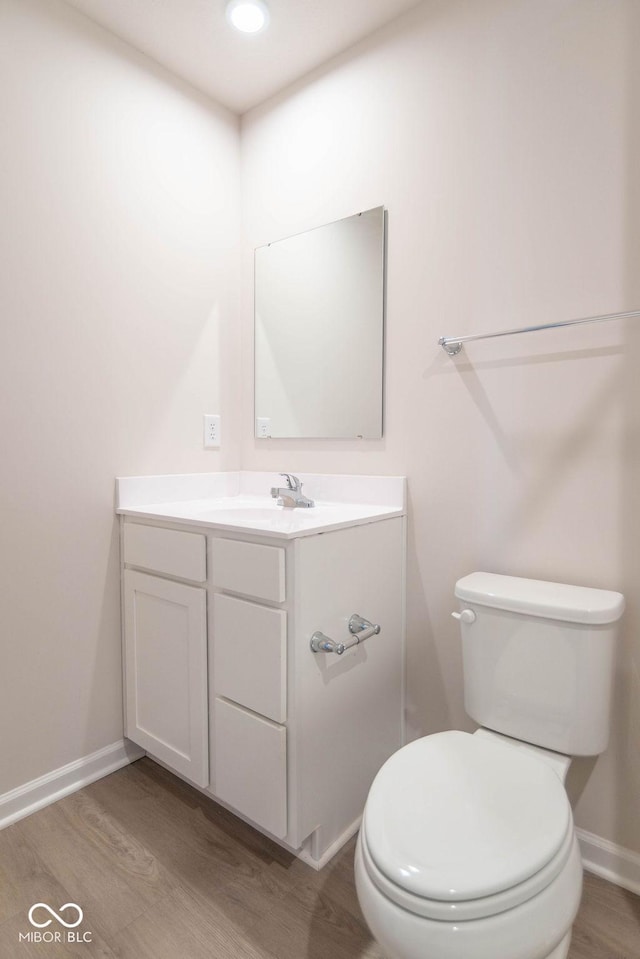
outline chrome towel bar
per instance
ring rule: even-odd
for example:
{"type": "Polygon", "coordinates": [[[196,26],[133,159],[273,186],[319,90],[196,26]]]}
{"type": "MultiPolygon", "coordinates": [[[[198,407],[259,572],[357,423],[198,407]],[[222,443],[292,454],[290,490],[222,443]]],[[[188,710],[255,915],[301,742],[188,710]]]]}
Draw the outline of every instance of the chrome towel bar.
{"type": "Polygon", "coordinates": [[[582,324],[599,322],[640,316],[640,310],[602,315],[557,322],[482,334],[474,334],[457,337],[442,337],[437,341],[448,355],[454,356],[460,353],[465,343],[477,340],[513,335],[582,324]]]}
{"type": "Polygon", "coordinates": [[[354,613],[350,618],[348,626],[350,632],[354,637],[351,641],[345,644],[336,642],[319,631],[314,632],[310,641],[311,652],[334,652],[338,655],[342,655],[347,650],[380,633],[381,629],[380,625],[374,624],[354,613]]]}

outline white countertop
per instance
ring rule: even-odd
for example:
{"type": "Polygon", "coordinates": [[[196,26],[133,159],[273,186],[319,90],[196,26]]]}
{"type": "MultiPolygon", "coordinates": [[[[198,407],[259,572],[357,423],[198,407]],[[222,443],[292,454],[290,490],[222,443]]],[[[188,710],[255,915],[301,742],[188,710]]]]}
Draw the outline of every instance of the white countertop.
{"type": "Polygon", "coordinates": [[[256,534],[277,538],[290,539],[405,515],[405,479],[401,477],[375,477],[299,474],[303,484],[303,492],[316,501],[313,508],[285,508],[278,506],[270,496],[270,487],[283,485],[279,474],[230,473],[118,478],[116,490],[117,514],[216,529],[256,534]],[[331,499],[316,498],[322,493],[331,495],[331,499]]]}

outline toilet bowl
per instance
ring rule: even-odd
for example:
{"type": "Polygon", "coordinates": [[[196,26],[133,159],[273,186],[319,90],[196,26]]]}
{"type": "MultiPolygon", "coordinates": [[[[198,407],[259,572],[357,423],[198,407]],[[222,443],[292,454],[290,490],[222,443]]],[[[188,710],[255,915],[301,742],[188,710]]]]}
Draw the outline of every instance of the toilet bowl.
{"type": "Polygon", "coordinates": [[[461,625],[466,712],[482,727],[473,734],[455,730],[424,737],[402,748],[387,761],[374,780],[365,807],[355,858],[356,890],[365,919],[388,959],[566,959],[581,895],[582,866],[564,779],[573,755],[598,755],[607,745],[617,620],[624,610],[624,599],[620,593],[476,572],[456,583],[456,596],[465,607],[453,614],[461,625]]]}
{"type": "Polygon", "coordinates": [[[561,780],[549,765],[534,755],[463,732],[451,731],[419,739],[392,756],[377,776],[369,794],[357,846],[355,874],[358,897],[370,929],[390,959],[564,959],[569,949],[571,927],[580,902],[582,870],[570,806],[561,780]]]}

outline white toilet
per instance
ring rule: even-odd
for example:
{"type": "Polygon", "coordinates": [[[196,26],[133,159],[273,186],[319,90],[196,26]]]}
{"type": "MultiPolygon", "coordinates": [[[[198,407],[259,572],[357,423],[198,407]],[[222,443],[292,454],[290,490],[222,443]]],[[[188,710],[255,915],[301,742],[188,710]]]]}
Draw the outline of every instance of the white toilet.
{"type": "Polygon", "coordinates": [[[607,746],[617,623],[625,607],[620,593],[477,572],[456,583],[462,636],[466,712],[483,727],[471,734],[455,730],[428,736],[403,747],[387,761],[374,780],[367,800],[356,851],[355,872],[359,902],[372,933],[390,959],[565,959],[581,894],[582,866],[564,781],[573,756],[600,754],[607,746]]]}

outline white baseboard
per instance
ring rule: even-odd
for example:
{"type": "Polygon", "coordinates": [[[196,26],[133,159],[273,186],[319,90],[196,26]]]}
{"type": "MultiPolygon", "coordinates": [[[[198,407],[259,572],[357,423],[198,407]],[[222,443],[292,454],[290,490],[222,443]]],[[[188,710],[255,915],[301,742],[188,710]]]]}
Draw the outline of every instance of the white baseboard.
{"type": "Polygon", "coordinates": [[[640,855],[605,839],[581,829],[576,829],[584,868],[588,871],[597,875],[640,896],[640,855]]]}
{"type": "Polygon", "coordinates": [[[146,752],[130,741],[123,739],[25,784],[0,796],[0,830],[21,819],[144,756],[146,752]]]}

